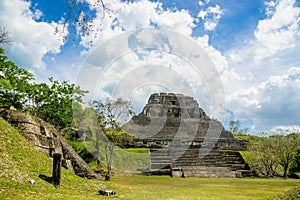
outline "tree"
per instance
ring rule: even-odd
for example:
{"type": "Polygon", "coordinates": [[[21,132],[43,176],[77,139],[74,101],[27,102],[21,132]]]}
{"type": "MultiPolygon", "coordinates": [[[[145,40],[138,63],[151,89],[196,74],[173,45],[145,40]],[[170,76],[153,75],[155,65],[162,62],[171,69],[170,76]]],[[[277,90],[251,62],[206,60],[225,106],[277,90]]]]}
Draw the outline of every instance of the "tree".
{"type": "Polygon", "coordinates": [[[250,152],[250,165],[254,168],[260,173],[266,175],[267,177],[276,175],[278,166],[281,165],[283,169],[283,177],[285,178],[287,177],[289,168],[296,158],[297,152],[299,149],[299,134],[289,134],[285,136],[281,135],[274,135],[267,137],[256,137],[258,138],[249,142],[248,149],[250,152]]]}
{"type": "Polygon", "coordinates": [[[4,49],[0,48],[0,104],[3,106],[12,106],[18,109],[24,109],[25,105],[28,100],[28,92],[30,89],[30,82],[34,79],[34,75],[27,71],[26,69],[20,68],[13,62],[8,60],[8,58],[5,54],[4,49]]]}
{"type": "Polygon", "coordinates": [[[94,37],[97,37],[97,32],[95,29],[95,23],[93,9],[101,7],[103,12],[102,13],[103,17],[105,17],[105,13],[112,11],[108,8],[107,8],[103,0],[96,0],[92,2],[85,0],[69,0],[64,2],[69,5],[67,5],[67,10],[66,15],[67,15],[61,23],[63,26],[62,30],[57,27],[56,26],[55,33],[56,34],[60,34],[63,36],[63,40],[67,39],[66,38],[67,33],[66,29],[68,28],[76,34],[80,34],[83,38],[84,37],[88,35],[94,35],[94,37]]]}
{"type": "Polygon", "coordinates": [[[257,173],[264,175],[267,177],[270,177],[276,175],[276,170],[278,166],[278,159],[276,155],[276,151],[275,151],[273,138],[263,137],[256,137],[256,138],[249,141],[248,148],[249,153],[250,151],[249,158],[249,165],[256,170],[257,173]]]}
{"type": "MultiPolygon", "coordinates": [[[[93,101],[92,104],[96,112],[99,125],[100,128],[107,138],[106,145],[106,155],[105,153],[108,175],[106,176],[106,180],[110,180],[111,176],[113,160],[113,154],[116,144],[123,146],[127,142],[133,139],[133,136],[121,130],[121,122],[125,120],[126,117],[133,115],[132,108],[130,102],[124,100],[120,98],[116,100],[107,99],[105,103],[98,101],[93,101]]],[[[97,138],[98,141],[101,138],[97,138]]]]}
{"type": "Polygon", "coordinates": [[[276,153],[277,151],[278,160],[279,164],[283,167],[284,172],[283,173],[284,178],[287,178],[288,172],[288,170],[291,164],[295,159],[297,154],[297,152],[299,149],[299,134],[290,134],[286,136],[279,136],[281,135],[275,136],[276,153]]]}
{"type": "Polygon", "coordinates": [[[33,82],[34,78],[34,75],[23,68],[19,68],[14,62],[8,60],[4,50],[0,47],[0,105],[8,107],[12,106],[19,110],[24,110],[28,111],[35,116],[39,117],[60,129],[65,128],[71,125],[73,121],[72,104],[74,102],[81,102],[82,98],[86,91],[81,90],[79,86],[72,84],[67,81],[60,82],[49,77],[50,85],[43,83],[38,84],[33,82]]]}
{"type": "Polygon", "coordinates": [[[241,124],[240,121],[236,121],[232,120],[229,123],[229,128],[230,132],[231,132],[235,135],[244,135],[250,130],[247,128],[240,128],[241,124]]]}
{"type": "Polygon", "coordinates": [[[0,44],[3,44],[10,45],[12,42],[10,37],[8,31],[7,32],[3,26],[1,29],[0,27],[0,44]]]}
{"type": "Polygon", "coordinates": [[[60,82],[51,77],[49,78],[50,86],[44,83],[38,84],[32,84],[31,88],[29,96],[30,96],[30,104],[27,109],[32,112],[35,116],[39,117],[55,126],[59,129],[67,128],[72,125],[73,121],[73,112],[72,107],[74,102],[82,102],[82,98],[87,91],[81,90],[80,87],[67,81],[60,82]]]}

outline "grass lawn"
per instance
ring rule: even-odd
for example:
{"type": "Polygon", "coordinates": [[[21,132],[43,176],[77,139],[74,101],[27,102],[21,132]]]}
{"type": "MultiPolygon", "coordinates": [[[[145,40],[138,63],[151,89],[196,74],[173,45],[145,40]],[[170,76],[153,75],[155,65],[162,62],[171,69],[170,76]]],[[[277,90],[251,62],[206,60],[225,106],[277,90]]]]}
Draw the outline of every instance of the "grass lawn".
{"type": "Polygon", "coordinates": [[[275,179],[243,178],[244,179],[222,178],[173,178],[166,176],[132,176],[128,177],[120,177],[116,178],[110,183],[107,184],[116,190],[118,194],[115,199],[170,199],[185,199],[189,200],[198,199],[211,199],[215,200],[220,199],[274,199],[274,197],[287,191],[300,184],[300,180],[288,179],[289,180],[275,179]]]}
{"type": "Polygon", "coordinates": [[[149,176],[131,175],[127,176],[114,177],[111,182],[73,178],[68,177],[63,179],[61,188],[55,188],[46,182],[39,180],[36,185],[24,184],[18,184],[11,182],[0,182],[0,199],[74,199],[78,200],[83,199],[118,199],[139,200],[143,199],[148,200],[155,200],[159,199],[168,200],[187,199],[185,200],[204,199],[211,199],[215,200],[220,199],[273,199],[277,196],[295,187],[300,184],[300,180],[290,179],[286,180],[278,179],[270,179],[248,178],[239,179],[229,178],[173,178],[166,176],[149,176]],[[105,188],[116,190],[116,196],[106,197],[97,195],[97,190],[103,187],[104,183],[107,187],[105,188]]]}

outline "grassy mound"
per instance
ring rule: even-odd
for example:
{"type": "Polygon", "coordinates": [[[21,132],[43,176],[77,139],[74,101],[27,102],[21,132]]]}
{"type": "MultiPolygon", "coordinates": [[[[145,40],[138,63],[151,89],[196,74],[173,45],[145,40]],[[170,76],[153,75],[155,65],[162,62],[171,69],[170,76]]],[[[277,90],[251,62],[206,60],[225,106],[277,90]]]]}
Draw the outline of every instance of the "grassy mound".
{"type": "Polygon", "coordinates": [[[97,191],[104,187],[101,181],[93,180],[89,180],[78,177],[75,175],[62,168],[61,186],[60,188],[56,188],[48,182],[38,177],[40,176],[49,177],[52,175],[52,160],[43,153],[38,150],[15,129],[11,125],[1,118],[0,119],[0,199],[65,199],[92,199],[97,197],[97,191]],[[36,184],[29,184],[30,179],[36,180],[36,184]]]}

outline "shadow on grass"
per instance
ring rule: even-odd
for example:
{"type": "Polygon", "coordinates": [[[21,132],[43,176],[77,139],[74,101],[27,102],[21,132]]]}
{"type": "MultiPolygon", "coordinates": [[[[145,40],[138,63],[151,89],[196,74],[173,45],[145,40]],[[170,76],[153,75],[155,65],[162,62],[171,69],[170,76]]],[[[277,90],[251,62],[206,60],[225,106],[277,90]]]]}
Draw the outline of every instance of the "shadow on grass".
{"type": "Polygon", "coordinates": [[[41,174],[40,173],[39,178],[51,184],[53,184],[52,181],[52,177],[49,177],[45,175],[41,174]]]}

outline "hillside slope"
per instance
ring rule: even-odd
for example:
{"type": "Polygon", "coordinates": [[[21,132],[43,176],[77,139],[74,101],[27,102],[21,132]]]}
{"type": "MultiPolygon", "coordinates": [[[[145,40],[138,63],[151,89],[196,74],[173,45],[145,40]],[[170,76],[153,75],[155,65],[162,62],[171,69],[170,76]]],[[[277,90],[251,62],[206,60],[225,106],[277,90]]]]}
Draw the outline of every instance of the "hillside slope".
{"type": "Polygon", "coordinates": [[[37,149],[28,141],[14,128],[2,118],[0,118],[0,199],[31,199],[35,197],[39,199],[90,199],[97,198],[97,191],[104,186],[101,181],[82,179],[62,168],[61,188],[54,188],[53,185],[42,179],[38,176],[50,177],[52,172],[52,160],[43,153],[37,149]],[[28,182],[32,179],[37,182],[33,185],[28,182]]]}

